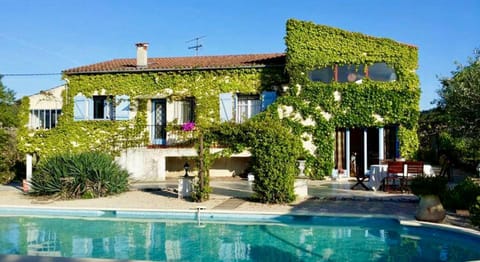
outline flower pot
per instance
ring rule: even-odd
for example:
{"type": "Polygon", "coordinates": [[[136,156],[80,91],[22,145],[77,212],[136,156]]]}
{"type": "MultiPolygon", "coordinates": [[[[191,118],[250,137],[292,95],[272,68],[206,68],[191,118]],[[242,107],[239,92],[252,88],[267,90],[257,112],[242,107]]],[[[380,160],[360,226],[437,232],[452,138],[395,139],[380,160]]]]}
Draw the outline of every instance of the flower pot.
{"type": "Polygon", "coordinates": [[[415,216],[417,220],[425,221],[430,222],[440,222],[446,217],[446,212],[438,196],[436,195],[420,195],[420,201],[415,216]]]}

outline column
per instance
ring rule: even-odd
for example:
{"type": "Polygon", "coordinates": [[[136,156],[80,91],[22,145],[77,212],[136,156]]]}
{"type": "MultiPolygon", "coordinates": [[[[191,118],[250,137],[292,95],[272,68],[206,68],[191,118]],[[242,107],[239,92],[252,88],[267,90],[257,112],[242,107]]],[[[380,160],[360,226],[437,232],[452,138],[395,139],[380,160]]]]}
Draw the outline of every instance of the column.
{"type": "Polygon", "coordinates": [[[346,129],[346,135],[345,133],[346,139],[345,137],[346,143],[346,153],[345,151],[346,157],[346,176],[349,177],[350,175],[350,140],[350,133],[349,129],[346,129]]]}
{"type": "Polygon", "coordinates": [[[379,165],[384,159],[384,128],[382,127],[381,126],[378,130],[378,138],[379,150],[378,154],[379,158],[379,165]]]}
{"type": "Polygon", "coordinates": [[[368,155],[367,134],[368,130],[366,127],[363,132],[363,151],[364,151],[363,154],[364,157],[363,158],[364,174],[367,173],[368,169],[368,155]]]}
{"type": "Polygon", "coordinates": [[[26,157],[26,179],[29,183],[31,181],[32,175],[32,165],[33,161],[32,160],[32,156],[31,154],[27,154],[26,157]]]}

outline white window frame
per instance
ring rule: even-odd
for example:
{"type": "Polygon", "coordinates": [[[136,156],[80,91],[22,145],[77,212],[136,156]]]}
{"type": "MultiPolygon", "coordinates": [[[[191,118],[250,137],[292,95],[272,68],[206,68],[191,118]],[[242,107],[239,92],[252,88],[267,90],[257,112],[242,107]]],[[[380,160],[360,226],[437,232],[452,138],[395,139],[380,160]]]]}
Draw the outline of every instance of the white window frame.
{"type": "Polygon", "coordinates": [[[29,123],[29,127],[33,129],[49,129],[53,128],[57,125],[58,121],[58,118],[61,114],[61,109],[31,109],[30,112],[29,123]],[[49,116],[49,120],[47,124],[47,115],[49,116]]]}
{"type": "Polygon", "coordinates": [[[193,97],[191,98],[187,98],[183,100],[180,100],[174,101],[174,118],[179,126],[189,122],[194,122],[195,120],[195,101],[193,97]]]}
{"type": "Polygon", "coordinates": [[[257,95],[247,95],[237,94],[236,100],[237,100],[236,106],[235,109],[235,122],[238,123],[242,123],[251,118],[257,114],[261,112],[261,108],[262,104],[259,96],[257,95]]]}

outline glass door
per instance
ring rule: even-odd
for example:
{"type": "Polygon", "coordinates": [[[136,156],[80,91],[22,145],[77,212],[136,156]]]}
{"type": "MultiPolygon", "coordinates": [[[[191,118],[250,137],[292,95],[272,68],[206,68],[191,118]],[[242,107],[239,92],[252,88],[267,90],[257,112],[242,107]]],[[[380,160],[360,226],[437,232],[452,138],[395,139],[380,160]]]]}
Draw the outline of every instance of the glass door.
{"type": "Polygon", "coordinates": [[[158,145],[165,145],[166,143],[166,100],[164,99],[155,99],[157,100],[152,100],[152,115],[153,119],[152,123],[152,138],[153,144],[158,145]]]}

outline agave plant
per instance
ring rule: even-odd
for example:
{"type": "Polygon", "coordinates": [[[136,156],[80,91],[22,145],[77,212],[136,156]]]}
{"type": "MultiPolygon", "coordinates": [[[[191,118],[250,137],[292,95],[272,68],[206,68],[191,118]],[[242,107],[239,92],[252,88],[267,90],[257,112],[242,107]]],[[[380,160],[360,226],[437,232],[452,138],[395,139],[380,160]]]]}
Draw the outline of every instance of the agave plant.
{"type": "Polygon", "coordinates": [[[46,159],[40,163],[33,175],[31,184],[32,188],[31,193],[35,195],[60,195],[65,198],[86,198],[101,197],[113,194],[117,194],[128,190],[128,172],[115,163],[112,157],[104,153],[92,152],[83,153],[72,155],[67,154],[46,159]]]}

